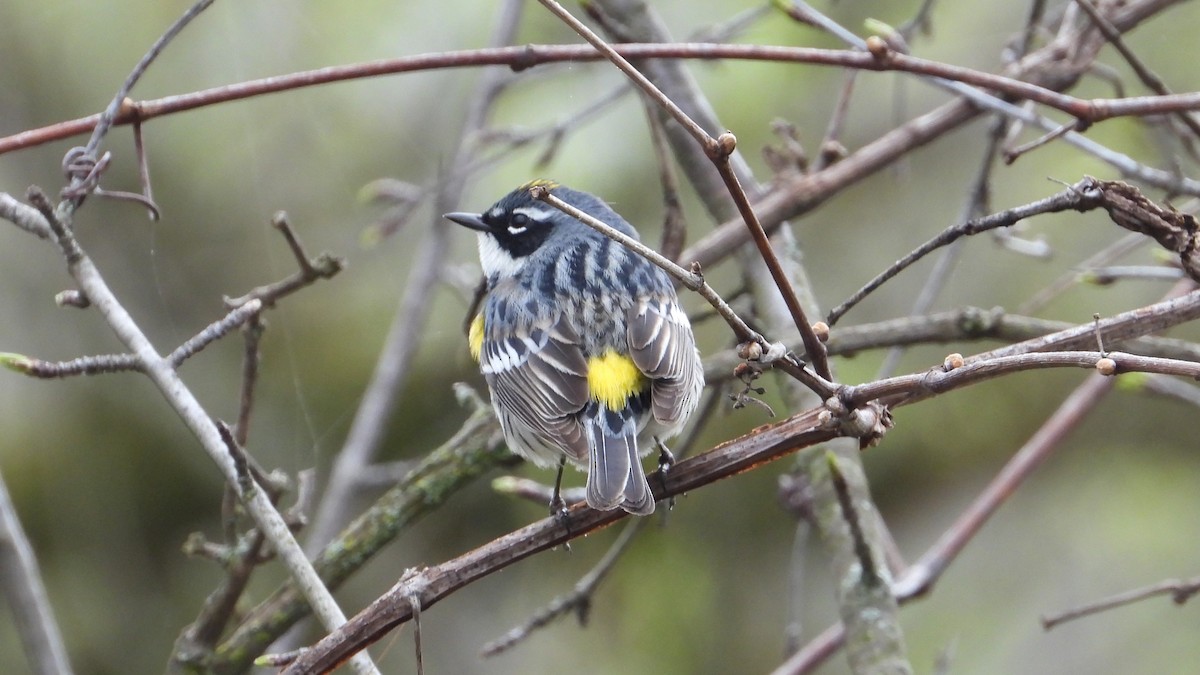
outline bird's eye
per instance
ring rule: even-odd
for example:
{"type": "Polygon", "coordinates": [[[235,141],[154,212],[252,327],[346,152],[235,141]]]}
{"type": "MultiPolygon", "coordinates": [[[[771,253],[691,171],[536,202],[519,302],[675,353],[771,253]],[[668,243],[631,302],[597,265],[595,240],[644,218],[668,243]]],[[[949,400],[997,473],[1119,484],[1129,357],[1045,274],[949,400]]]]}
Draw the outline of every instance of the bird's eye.
{"type": "Polygon", "coordinates": [[[516,213],[511,215],[508,222],[508,232],[512,235],[520,235],[527,231],[527,227],[530,222],[529,216],[523,213],[516,213]]]}

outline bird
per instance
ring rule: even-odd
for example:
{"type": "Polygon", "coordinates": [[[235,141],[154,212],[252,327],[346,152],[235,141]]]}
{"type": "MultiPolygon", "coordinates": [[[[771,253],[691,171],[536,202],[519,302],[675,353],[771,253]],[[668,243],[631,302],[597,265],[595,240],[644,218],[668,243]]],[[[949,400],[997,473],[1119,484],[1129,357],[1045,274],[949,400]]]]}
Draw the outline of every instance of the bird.
{"type": "MultiPolygon", "coordinates": [[[[660,267],[573,217],[534,196],[534,188],[540,188],[636,240],[637,230],[598,197],[545,180],[534,180],[514,189],[482,213],[458,212],[443,214],[446,219],[475,231],[487,294],[468,332],[468,346],[487,383],[492,403],[509,449],[545,468],[558,464],[560,482],[564,461],[586,471],[586,503],[596,510],[621,509],[636,516],[654,513],[655,501],[640,458],[650,450],[652,439],[669,458],[664,441],[678,434],[696,408],[704,385],[703,367],[691,325],[668,276],[660,267]]],[[[552,511],[559,496],[556,482],[552,511]]]]}

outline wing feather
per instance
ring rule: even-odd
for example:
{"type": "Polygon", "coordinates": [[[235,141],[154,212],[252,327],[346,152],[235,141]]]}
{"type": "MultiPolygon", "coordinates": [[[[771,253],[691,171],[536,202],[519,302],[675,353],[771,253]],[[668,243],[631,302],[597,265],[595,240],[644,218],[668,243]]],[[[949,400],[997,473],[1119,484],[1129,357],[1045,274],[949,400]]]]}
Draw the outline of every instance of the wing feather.
{"type": "MultiPolygon", "coordinates": [[[[510,427],[514,422],[526,427],[521,433],[505,428],[506,437],[520,445],[529,445],[529,432],[560,448],[573,459],[583,461],[587,456],[587,440],[576,418],[588,402],[587,363],[579,344],[579,336],[564,322],[558,321],[553,324],[506,336],[490,335],[482,352],[481,367],[494,397],[505,409],[510,419],[506,420],[510,427]]],[[[537,458],[548,459],[539,454],[540,447],[519,447],[513,449],[530,451],[537,458]]]]}
{"type": "Polygon", "coordinates": [[[628,334],[631,356],[635,364],[652,382],[651,409],[655,420],[668,427],[680,426],[695,408],[703,383],[703,370],[690,325],[686,315],[673,297],[652,297],[642,299],[631,309],[628,324],[628,334]]]}

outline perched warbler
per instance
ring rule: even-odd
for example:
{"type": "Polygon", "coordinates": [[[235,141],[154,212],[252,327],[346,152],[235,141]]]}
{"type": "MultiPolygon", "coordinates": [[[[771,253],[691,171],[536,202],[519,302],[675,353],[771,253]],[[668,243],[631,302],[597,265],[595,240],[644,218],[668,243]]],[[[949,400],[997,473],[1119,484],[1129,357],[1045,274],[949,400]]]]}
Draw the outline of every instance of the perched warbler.
{"type": "Polygon", "coordinates": [[[635,229],[597,197],[544,180],[518,187],[482,213],[450,212],[445,218],[476,231],[481,264],[487,280],[487,297],[469,332],[469,348],[484,374],[508,447],[541,466],[561,465],[563,458],[588,469],[586,499],[591,508],[646,515],[654,512],[654,501],[640,458],[650,450],[650,442],[639,447],[638,434],[661,441],[678,434],[697,405],[703,385],[702,365],[688,319],[665,272],[647,260],[531,194],[533,186],[548,188],[554,196],[632,237],[639,237],[635,229]]]}

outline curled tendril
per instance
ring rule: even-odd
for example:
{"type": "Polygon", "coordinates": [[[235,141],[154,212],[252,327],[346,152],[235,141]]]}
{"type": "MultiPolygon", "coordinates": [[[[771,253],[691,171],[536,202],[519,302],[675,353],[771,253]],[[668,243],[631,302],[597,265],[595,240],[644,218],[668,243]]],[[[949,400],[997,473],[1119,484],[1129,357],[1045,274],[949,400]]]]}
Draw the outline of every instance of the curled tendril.
{"type": "Polygon", "coordinates": [[[69,181],[69,185],[63,189],[61,196],[70,199],[77,199],[98,191],[100,177],[110,164],[112,159],[111,152],[106,152],[98,159],[88,153],[85,148],[77,146],[70,149],[64,157],[62,164],[63,171],[69,181]]]}
{"type": "Polygon", "coordinates": [[[100,177],[112,162],[112,153],[107,151],[98,159],[89,154],[86,148],[77,145],[66,152],[62,162],[62,169],[70,184],[61,191],[61,196],[66,199],[81,199],[90,194],[125,201],[132,201],[150,210],[152,220],[158,220],[160,213],[159,208],[149,196],[133,192],[104,190],[99,187],[100,177]]]}

